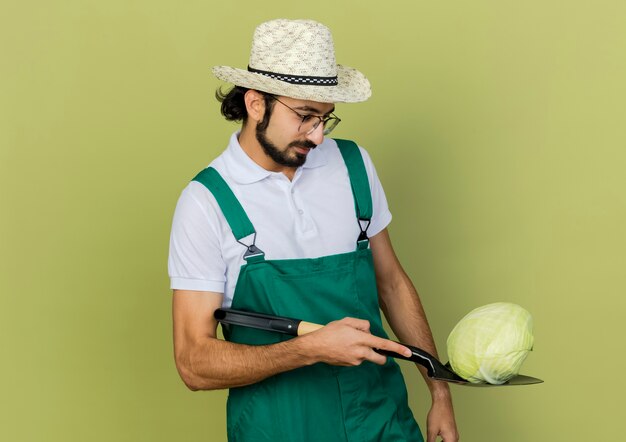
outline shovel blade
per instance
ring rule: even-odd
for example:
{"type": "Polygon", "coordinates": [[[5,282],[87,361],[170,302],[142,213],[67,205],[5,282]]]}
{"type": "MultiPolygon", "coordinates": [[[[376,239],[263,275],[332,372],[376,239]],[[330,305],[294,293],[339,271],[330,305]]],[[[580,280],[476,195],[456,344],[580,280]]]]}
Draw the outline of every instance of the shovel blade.
{"type": "Polygon", "coordinates": [[[431,378],[435,380],[439,380],[466,386],[475,387],[499,387],[504,386],[527,385],[542,383],[545,382],[540,379],[524,375],[517,375],[506,382],[501,384],[479,383],[472,383],[462,378],[453,371],[449,363],[442,366],[443,370],[437,370],[431,378]]]}
{"type": "Polygon", "coordinates": [[[501,387],[510,386],[529,385],[543,383],[544,381],[540,379],[524,375],[517,375],[508,381],[502,384],[478,383],[473,383],[466,380],[462,380],[460,381],[447,378],[432,377],[432,379],[437,380],[445,381],[450,383],[454,383],[460,385],[472,387],[501,387]]]}

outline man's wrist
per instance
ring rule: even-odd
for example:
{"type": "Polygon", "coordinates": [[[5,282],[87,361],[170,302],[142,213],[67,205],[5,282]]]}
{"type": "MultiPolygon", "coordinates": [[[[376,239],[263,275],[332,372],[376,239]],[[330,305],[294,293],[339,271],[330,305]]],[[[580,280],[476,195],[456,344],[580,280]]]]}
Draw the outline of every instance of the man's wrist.
{"type": "Polygon", "coordinates": [[[314,348],[310,340],[307,335],[303,335],[287,341],[286,340],[286,344],[290,346],[290,351],[297,355],[299,360],[301,361],[303,365],[312,365],[320,361],[317,356],[314,348]]]}
{"type": "Polygon", "coordinates": [[[447,384],[443,381],[432,381],[430,391],[433,402],[440,401],[451,401],[451,395],[450,390],[447,384]]]}

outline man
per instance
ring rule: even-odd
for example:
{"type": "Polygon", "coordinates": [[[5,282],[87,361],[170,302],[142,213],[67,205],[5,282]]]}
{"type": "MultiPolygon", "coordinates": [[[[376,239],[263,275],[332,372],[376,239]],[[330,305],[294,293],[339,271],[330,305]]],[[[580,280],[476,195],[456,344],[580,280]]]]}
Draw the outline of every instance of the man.
{"type": "MultiPolygon", "coordinates": [[[[404,381],[396,362],[374,351],[382,349],[410,355],[409,349],[388,339],[382,327],[379,305],[400,340],[436,354],[432,336],[416,291],[395,256],[386,228],[392,218],[380,183],[367,152],[348,141],[324,138],[341,121],[334,115],[335,103],[365,101],[371,94],[368,80],[357,70],[336,64],[331,32],[321,24],[306,20],[276,20],[261,24],[255,31],[248,70],[219,66],[212,70],[218,78],[236,85],[228,94],[217,93],[226,119],[244,122],[240,131],[232,135],[228,148],[190,183],[180,197],[174,218],[170,246],[169,269],[174,292],[173,311],[176,367],[190,390],[229,388],[227,433],[230,441],[423,441],[422,434],[408,407],[404,381]],[[225,340],[218,340],[213,312],[221,306],[297,318],[328,325],[315,332],[291,339],[281,335],[234,325],[224,329],[225,340]]],[[[444,383],[431,381],[422,370],[433,399],[428,418],[428,442],[440,435],[446,442],[458,440],[449,390],[444,383]]]]}

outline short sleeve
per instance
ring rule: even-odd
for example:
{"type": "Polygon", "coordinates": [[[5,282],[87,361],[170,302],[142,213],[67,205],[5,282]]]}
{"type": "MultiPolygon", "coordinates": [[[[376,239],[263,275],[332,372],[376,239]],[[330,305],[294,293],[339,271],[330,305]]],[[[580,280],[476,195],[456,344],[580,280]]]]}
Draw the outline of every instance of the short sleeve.
{"type": "Polygon", "coordinates": [[[192,182],[183,191],[177,203],[172,224],[168,262],[168,269],[172,289],[207,291],[224,293],[225,283],[226,264],[222,256],[219,231],[219,220],[214,209],[206,202],[212,196],[208,190],[201,188],[201,184],[192,182]]]}
{"type": "Polygon", "coordinates": [[[384,190],[376,172],[375,167],[369,155],[365,149],[360,148],[368,177],[372,199],[373,211],[373,216],[368,231],[368,236],[371,238],[386,228],[392,220],[392,215],[388,207],[388,205],[384,190]]]}

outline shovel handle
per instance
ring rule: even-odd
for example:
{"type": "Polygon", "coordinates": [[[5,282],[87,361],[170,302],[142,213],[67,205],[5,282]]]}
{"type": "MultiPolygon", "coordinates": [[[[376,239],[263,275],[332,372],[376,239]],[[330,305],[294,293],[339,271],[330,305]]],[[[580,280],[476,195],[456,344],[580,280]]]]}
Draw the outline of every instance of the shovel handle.
{"type": "MultiPolygon", "coordinates": [[[[269,315],[225,308],[215,310],[214,316],[217,320],[225,324],[238,325],[271,331],[296,336],[300,336],[321,329],[323,325],[286,317],[280,317],[269,315]]],[[[421,349],[400,343],[409,348],[413,354],[409,357],[390,351],[375,349],[376,352],[383,355],[415,362],[427,368],[431,377],[436,371],[437,365],[443,365],[431,355],[421,349]]]]}
{"type": "Polygon", "coordinates": [[[299,336],[309,333],[313,332],[322,328],[323,328],[323,325],[318,324],[304,321],[300,321],[300,323],[298,327],[297,334],[299,336]]]}
{"type": "Polygon", "coordinates": [[[224,324],[244,326],[264,330],[271,331],[294,336],[298,336],[316,331],[324,326],[322,325],[304,321],[292,318],[275,316],[227,308],[219,308],[214,313],[215,319],[224,324]]]}

